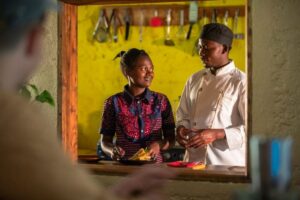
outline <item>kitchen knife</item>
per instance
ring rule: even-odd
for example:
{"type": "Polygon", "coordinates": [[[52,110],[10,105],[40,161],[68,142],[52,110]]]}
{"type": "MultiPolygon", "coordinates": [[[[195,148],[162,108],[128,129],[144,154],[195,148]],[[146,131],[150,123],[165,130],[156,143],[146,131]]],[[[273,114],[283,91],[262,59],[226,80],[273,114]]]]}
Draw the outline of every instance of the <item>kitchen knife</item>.
{"type": "Polygon", "coordinates": [[[239,31],[238,28],[239,18],[239,14],[240,10],[238,8],[237,10],[236,8],[234,17],[233,22],[233,27],[232,31],[233,29],[234,38],[237,39],[242,39],[244,38],[244,34],[242,33],[237,32],[239,31]]]}
{"type": "Polygon", "coordinates": [[[129,8],[127,8],[126,11],[124,19],[125,23],[125,40],[128,40],[129,36],[130,29],[131,17],[131,13],[129,8]]]}

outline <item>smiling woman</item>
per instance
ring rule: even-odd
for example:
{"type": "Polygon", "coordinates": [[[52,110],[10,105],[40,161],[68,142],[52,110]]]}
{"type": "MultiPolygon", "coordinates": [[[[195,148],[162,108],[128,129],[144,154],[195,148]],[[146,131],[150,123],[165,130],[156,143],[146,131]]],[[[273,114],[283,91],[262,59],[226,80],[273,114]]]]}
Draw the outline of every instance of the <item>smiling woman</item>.
{"type": "MultiPolygon", "coordinates": [[[[187,79],[191,74],[204,67],[200,65],[199,57],[192,54],[194,45],[199,35],[201,26],[213,9],[219,9],[217,20],[221,21],[227,10],[223,7],[228,8],[229,16],[235,17],[236,21],[231,25],[238,24],[234,34],[236,35],[231,52],[231,57],[242,71],[247,71],[248,77],[250,76],[247,54],[248,50],[247,45],[250,39],[246,33],[248,28],[246,21],[248,15],[246,8],[248,3],[241,0],[230,5],[230,1],[226,1],[227,5],[222,5],[223,1],[199,1],[199,13],[203,16],[199,22],[199,30],[196,25],[189,40],[183,41],[176,37],[176,15],[182,9],[188,13],[188,2],[182,2],[178,4],[160,5],[162,4],[143,6],[145,19],[150,19],[155,6],[158,11],[160,17],[164,17],[166,8],[173,8],[172,17],[175,18],[171,35],[176,43],[174,47],[164,46],[164,27],[151,28],[147,26],[143,27],[131,27],[128,41],[123,40],[121,27],[118,32],[119,39],[117,43],[113,42],[99,43],[92,39],[94,27],[97,22],[100,8],[105,8],[109,14],[113,8],[118,8],[121,16],[124,5],[88,6],[84,2],[76,1],[77,6],[63,3],[60,19],[61,44],[60,60],[61,100],[60,104],[62,137],[66,147],[76,159],[79,146],[80,151],[87,149],[95,150],[96,144],[99,137],[98,130],[102,112],[101,108],[107,98],[121,90],[125,84],[125,80],[117,67],[119,63],[111,60],[120,50],[129,49],[135,47],[146,49],[150,55],[155,66],[155,77],[150,89],[161,92],[167,95],[174,110],[176,110],[182,90],[187,79]],[[243,34],[243,38],[237,36],[243,34]],[[241,17],[237,18],[239,12],[241,17]],[[143,38],[142,43],[139,38],[143,38]]],[[[235,170],[228,171],[229,167],[222,169],[214,167],[208,167],[206,171],[201,172],[199,176],[195,176],[197,180],[229,180],[242,181],[248,178],[247,167],[234,176],[235,170]]],[[[136,18],[141,12],[141,5],[135,4],[126,4],[125,8],[132,7],[132,25],[138,24],[136,18]]],[[[124,172],[121,168],[111,166],[106,169],[94,169],[99,173],[106,173],[110,169],[115,173],[128,173],[127,168],[124,172]]],[[[185,171],[181,177],[189,180],[194,173],[188,174],[192,171],[185,171]]],[[[188,19],[183,21],[186,29],[188,19]]],[[[98,0],[97,4],[108,3],[98,0]]],[[[229,25],[234,21],[228,18],[229,25]]],[[[145,20],[144,25],[148,25],[145,20]]],[[[249,136],[249,128],[247,131],[249,136]]]]}
{"type": "Polygon", "coordinates": [[[105,154],[115,160],[127,160],[133,156],[140,148],[148,150],[151,157],[155,159],[158,164],[163,161],[161,151],[166,150],[174,145],[175,141],[175,127],[173,113],[168,99],[165,95],[154,92],[149,89],[154,75],[152,62],[148,54],[143,50],[132,48],[126,52],[122,52],[117,55],[121,58],[120,64],[123,74],[129,83],[124,87],[124,91],[113,95],[106,100],[102,117],[101,131],[102,137],[101,145],[105,154]],[[116,134],[116,138],[115,145],[113,141],[116,134]]]}

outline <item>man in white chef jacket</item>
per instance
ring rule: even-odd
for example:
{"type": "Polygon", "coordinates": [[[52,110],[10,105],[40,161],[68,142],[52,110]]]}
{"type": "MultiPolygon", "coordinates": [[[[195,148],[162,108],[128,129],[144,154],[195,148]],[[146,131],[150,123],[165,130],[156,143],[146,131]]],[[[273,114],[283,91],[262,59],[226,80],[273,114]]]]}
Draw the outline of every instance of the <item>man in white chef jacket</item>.
{"type": "Polygon", "coordinates": [[[231,48],[233,37],[232,31],[224,25],[216,23],[211,23],[204,26],[199,41],[199,55],[206,68],[197,72],[190,77],[186,83],[181,97],[179,106],[176,115],[177,121],[177,125],[176,137],[179,144],[186,148],[184,161],[202,161],[209,165],[222,165],[245,166],[246,135],[245,128],[245,116],[247,93],[247,86],[246,75],[235,66],[234,61],[229,59],[229,53],[231,48]]]}

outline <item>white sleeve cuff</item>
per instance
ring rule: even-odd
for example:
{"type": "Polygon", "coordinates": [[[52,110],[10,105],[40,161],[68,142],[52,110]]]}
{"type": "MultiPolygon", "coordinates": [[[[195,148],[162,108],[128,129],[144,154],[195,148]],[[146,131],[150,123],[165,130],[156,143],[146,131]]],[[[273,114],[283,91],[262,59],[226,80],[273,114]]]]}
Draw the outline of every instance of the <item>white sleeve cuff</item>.
{"type": "Polygon", "coordinates": [[[245,129],[243,125],[239,126],[226,128],[224,129],[226,137],[226,139],[228,146],[230,150],[241,148],[243,144],[244,144],[246,140],[245,139],[245,129]]]}
{"type": "Polygon", "coordinates": [[[176,127],[183,126],[186,128],[191,128],[188,126],[190,126],[188,121],[184,120],[183,120],[181,121],[180,121],[176,123],[176,127]]]}

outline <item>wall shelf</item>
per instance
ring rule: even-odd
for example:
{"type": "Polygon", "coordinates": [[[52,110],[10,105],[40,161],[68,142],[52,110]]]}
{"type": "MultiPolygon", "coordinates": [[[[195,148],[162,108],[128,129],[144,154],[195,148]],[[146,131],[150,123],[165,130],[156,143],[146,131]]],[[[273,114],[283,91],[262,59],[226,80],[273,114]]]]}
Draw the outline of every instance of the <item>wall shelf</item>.
{"type": "MultiPolygon", "coordinates": [[[[138,0],[60,0],[60,1],[68,4],[79,5],[93,5],[102,4],[100,5],[109,4],[129,4],[146,3],[164,3],[181,2],[186,2],[188,1],[178,0],[143,0],[142,2],[138,0]]],[[[198,2],[205,1],[212,1],[210,0],[202,0],[200,1],[198,0],[198,2]]]]}
{"type": "MultiPolygon", "coordinates": [[[[158,15],[161,19],[165,20],[168,9],[172,9],[172,18],[171,25],[179,25],[179,16],[180,10],[184,10],[184,25],[189,24],[189,5],[178,5],[172,4],[174,5],[149,5],[143,6],[137,5],[127,6],[129,5],[123,6],[117,6],[105,5],[100,8],[104,8],[109,16],[113,9],[117,9],[119,17],[123,20],[124,16],[125,16],[128,8],[131,15],[131,25],[139,25],[141,13],[143,13],[145,21],[144,25],[149,25],[150,18],[154,17],[154,12],[157,11],[158,15]]],[[[231,6],[226,7],[222,7],[199,7],[198,12],[198,20],[202,19],[204,15],[203,14],[204,12],[207,19],[211,19],[212,13],[214,9],[216,10],[218,19],[223,18],[227,9],[229,18],[233,18],[235,14],[236,10],[239,10],[239,17],[245,17],[245,6],[231,6]]],[[[217,21],[220,22],[222,21],[217,21]]]]}

